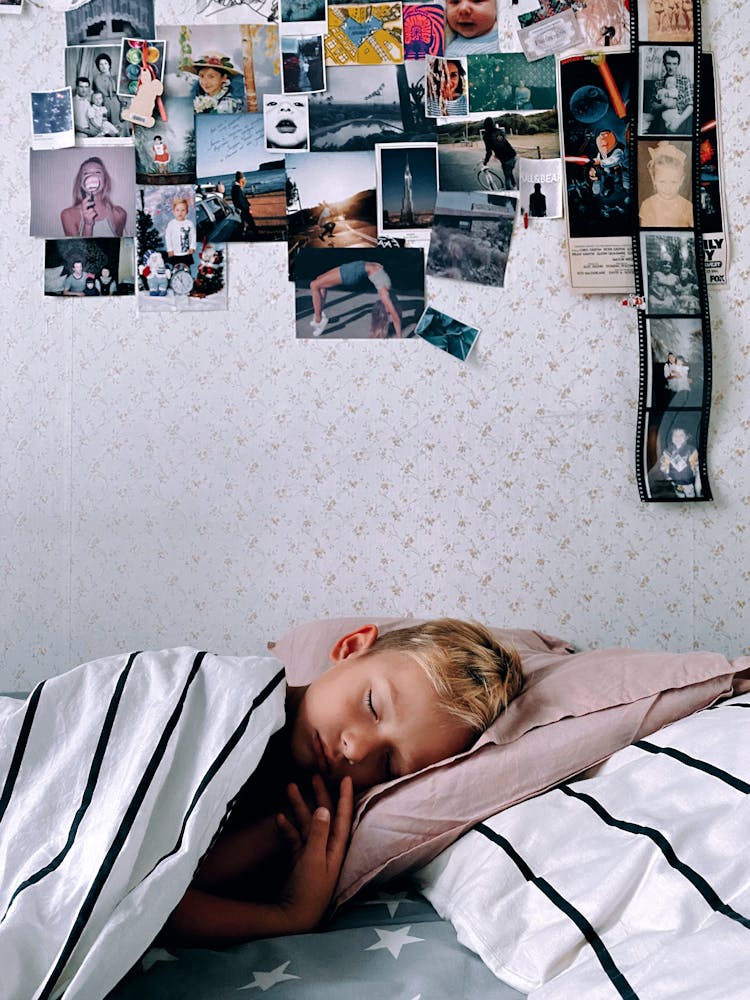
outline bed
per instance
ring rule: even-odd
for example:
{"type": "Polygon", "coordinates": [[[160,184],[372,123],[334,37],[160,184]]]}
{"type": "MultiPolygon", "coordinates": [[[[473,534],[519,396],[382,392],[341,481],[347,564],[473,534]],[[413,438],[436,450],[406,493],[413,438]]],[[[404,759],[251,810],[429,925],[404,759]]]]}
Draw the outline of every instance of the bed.
{"type": "MultiPolygon", "coordinates": [[[[159,768],[144,822],[148,836],[133,846],[120,893],[70,971],[32,995],[83,999],[221,998],[252,990],[281,997],[404,998],[589,998],[747,997],[750,871],[743,852],[749,827],[748,658],[731,663],[718,654],[657,654],[623,649],[573,654],[564,641],[533,632],[498,630],[520,650],[527,679],[525,690],[469,752],[373,790],[361,799],[331,921],[317,933],[254,942],[223,950],[162,948],[149,946],[211,839],[235,787],[234,750],[242,769],[259,731],[264,739],[279,723],[280,660],[291,683],[304,683],[323,663],[322,651],[359,619],[305,625],[273,645],[245,704],[227,694],[248,669],[245,661],[187,650],[165,651],[173,679],[164,690],[162,654],[144,654],[159,691],[146,690],[147,705],[164,701],[151,724],[154,746],[186,705],[188,734],[208,726],[208,744],[186,771],[177,752],[162,785],[159,768]]],[[[132,660],[123,656],[79,667],[91,700],[82,712],[80,692],[67,703],[49,681],[49,715],[40,728],[63,746],[61,769],[43,795],[35,790],[50,775],[29,773],[31,794],[0,792],[0,874],[6,871],[8,801],[23,808],[36,793],[51,819],[70,805],[66,768],[81,756],[69,733],[91,711],[106,723],[120,681],[132,660]]],[[[41,981],[60,956],[53,939],[58,912],[53,905],[48,924],[2,924],[18,904],[5,895],[0,923],[0,954],[5,972],[49,950],[41,981]]],[[[67,895],[66,864],[85,896],[100,869],[80,877],[90,852],[52,864],[26,860],[22,822],[15,847],[22,870],[42,871],[67,895]]],[[[141,765],[128,759],[125,771],[136,788],[143,784],[141,765]]],[[[112,773],[101,791],[119,790],[126,778],[112,773]]],[[[100,737],[81,724],[92,749],[100,737]]],[[[102,834],[106,844],[119,838],[119,829],[102,834]]],[[[154,754],[146,740],[141,754],[148,763],[154,754]]],[[[378,624],[384,630],[402,623],[389,619],[378,624]]],[[[32,996],[20,987],[10,997],[32,996]]]]}

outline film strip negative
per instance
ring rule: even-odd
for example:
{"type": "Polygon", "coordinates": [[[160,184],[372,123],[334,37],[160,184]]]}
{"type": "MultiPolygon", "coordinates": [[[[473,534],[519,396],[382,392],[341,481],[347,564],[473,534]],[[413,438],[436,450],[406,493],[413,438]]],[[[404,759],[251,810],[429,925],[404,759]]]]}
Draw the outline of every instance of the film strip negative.
{"type": "Polygon", "coordinates": [[[714,89],[710,60],[701,55],[701,0],[631,0],[631,46],[639,83],[635,130],[630,143],[636,169],[631,171],[631,188],[638,208],[633,246],[636,302],[639,306],[640,381],[636,455],[636,469],[640,499],[646,502],[711,501],[706,458],[711,392],[711,335],[703,233],[708,194],[701,182],[702,97],[705,88],[713,101],[714,89]]]}

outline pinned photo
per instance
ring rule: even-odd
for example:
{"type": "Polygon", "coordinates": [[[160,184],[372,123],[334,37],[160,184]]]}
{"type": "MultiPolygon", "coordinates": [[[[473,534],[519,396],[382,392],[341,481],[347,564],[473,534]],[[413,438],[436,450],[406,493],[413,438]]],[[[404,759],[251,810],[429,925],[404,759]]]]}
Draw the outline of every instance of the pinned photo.
{"type": "Polygon", "coordinates": [[[371,66],[403,63],[404,58],[401,4],[382,3],[378,4],[355,4],[329,5],[327,12],[327,32],[325,40],[325,55],[327,66],[353,66],[366,65],[371,66]]]}
{"type": "MultiPolygon", "coordinates": [[[[586,48],[595,49],[620,48],[630,48],[630,21],[629,0],[586,0],[586,3],[575,4],[575,14],[578,25],[583,35],[586,48]]],[[[681,4],[684,0],[678,0],[681,4]]]]}
{"type": "Polygon", "coordinates": [[[431,307],[427,307],[416,328],[416,334],[424,340],[461,361],[467,360],[475,344],[480,331],[431,307]]]}
{"type": "Polygon", "coordinates": [[[519,179],[519,202],[521,212],[527,213],[530,218],[562,218],[562,164],[560,159],[546,159],[542,160],[518,159],[519,179]]]}
{"type": "Polygon", "coordinates": [[[555,61],[551,56],[530,64],[522,53],[505,53],[497,55],[485,55],[472,57],[469,66],[469,111],[493,113],[503,111],[527,112],[556,109],[557,95],[555,61]]]}
{"type": "Polygon", "coordinates": [[[282,36],[286,34],[299,35],[324,35],[327,30],[327,7],[326,0],[281,0],[278,10],[279,24],[282,36]]]}
{"type": "Polygon", "coordinates": [[[278,0],[197,0],[196,11],[198,18],[217,24],[265,25],[278,19],[278,0]]]}
{"type": "Polygon", "coordinates": [[[424,258],[422,249],[324,250],[304,247],[296,257],[294,271],[297,337],[302,339],[324,337],[328,339],[404,339],[412,334],[424,309],[424,258]]]}
{"type": "Polygon", "coordinates": [[[148,67],[150,78],[162,81],[165,67],[165,42],[161,40],[147,40],[131,38],[122,39],[118,63],[118,74],[117,91],[121,96],[132,97],[137,93],[143,68],[148,67]]]}
{"type": "Polygon", "coordinates": [[[378,234],[418,238],[429,232],[433,222],[437,187],[437,161],[435,144],[387,144],[376,146],[378,181],[378,234]]]}
{"type": "Polygon", "coordinates": [[[266,94],[263,99],[264,103],[264,116],[265,148],[269,151],[280,150],[288,153],[309,151],[309,132],[308,99],[306,95],[272,95],[266,94]]]}
{"type": "Polygon", "coordinates": [[[111,144],[113,140],[129,140],[132,130],[131,125],[122,118],[122,111],[129,105],[129,100],[118,96],[116,76],[120,53],[119,45],[68,46],[65,51],[65,78],[73,93],[73,110],[76,139],[82,145],[111,144]]]}
{"type": "Polygon", "coordinates": [[[135,268],[134,241],[130,239],[71,239],[45,241],[44,295],[54,297],[96,298],[111,296],[131,296],[135,294],[135,268]]]}
{"type": "Polygon", "coordinates": [[[464,116],[468,114],[468,81],[466,59],[430,58],[426,60],[426,77],[425,110],[427,117],[449,117],[464,116]]]}
{"type": "Polygon", "coordinates": [[[427,261],[427,273],[435,276],[501,287],[504,281],[517,205],[517,196],[499,194],[440,192],[437,199],[427,261]]]}
{"type": "Polygon", "coordinates": [[[463,56],[497,52],[499,47],[497,16],[497,0],[446,0],[445,19],[446,23],[445,56],[451,58],[463,56]]]}
{"type": "Polygon", "coordinates": [[[492,116],[474,115],[461,122],[441,124],[438,128],[439,187],[441,191],[518,190],[520,159],[537,160],[554,160],[560,155],[556,111],[535,113],[522,117],[511,112],[492,116]]]}
{"type": "Polygon", "coordinates": [[[284,154],[267,153],[265,146],[263,115],[259,113],[238,115],[196,115],[197,172],[198,184],[210,192],[200,198],[197,207],[199,240],[226,242],[233,241],[267,242],[286,239],[286,178],[284,154]]]}
{"type": "Polygon", "coordinates": [[[312,150],[325,152],[373,149],[378,142],[435,141],[434,122],[425,116],[425,61],[411,61],[399,66],[361,67],[355,72],[345,67],[331,67],[327,74],[328,89],[326,93],[310,95],[309,106],[312,150]]]}
{"type": "Polygon", "coordinates": [[[17,14],[22,12],[23,0],[0,0],[0,15],[5,14],[17,14]]]}
{"type": "Polygon", "coordinates": [[[33,149],[55,149],[69,147],[75,145],[71,87],[56,90],[30,93],[32,131],[31,145],[33,149]]]}
{"type": "Polygon", "coordinates": [[[404,59],[424,59],[429,56],[440,56],[444,55],[445,33],[445,11],[442,4],[428,3],[404,3],[402,9],[404,40],[404,59]]]}
{"type": "Polygon", "coordinates": [[[189,99],[196,114],[233,114],[245,111],[254,112],[262,111],[262,97],[264,93],[279,93],[281,89],[279,50],[279,33],[277,24],[207,24],[162,27],[160,33],[166,44],[166,68],[164,78],[164,99],[170,106],[173,98],[189,99]],[[245,79],[251,82],[246,89],[245,79]]]}
{"type": "Polygon", "coordinates": [[[700,314],[700,297],[695,252],[695,240],[692,233],[663,232],[642,232],[640,237],[647,284],[647,308],[650,315],[700,314]]]}
{"type": "Polygon", "coordinates": [[[691,158],[692,144],[691,140],[676,140],[644,141],[638,142],[638,188],[640,225],[645,228],[692,228],[694,223],[692,197],[691,158]]]}
{"type": "Polygon", "coordinates": [[[326,86],[323,35],[314,36],[282,35],[281,40],[282,75],[283,93],[288,94],[323,92],[326,86]]]}
{"type": "Polygon", "coordinates": [[[153,0],[128,0],[126,11],[118,0],[91,0],[72,10],[65,11],[67,45],[119,43],[125,37],[147,39],[155,36],[153,0]]]}
{"type": "Polygon", "coordinates": [[[302,247],[338,247],[375,246],[377,242],[376,207],[376,173],[375,156],[372,151],[342,153],[312,153],[293,156],[287,163],[288,192],[287,203],[290,253],[294,253],[302,247]]]}
{"type": "Polygon", "coordinates": [[[182,184],[196,181],[196,174],[194,113],[191,100],[183,98],[172,98],[169,102],[168,121],[159,121],[152,129],[138,128],[134,129],[134,143],[136,159],[136,180],[138,184],[182,184]]]}
{"type": "Polygon", "coordinates": [[[519,21],[522,26],[517,35],[525,56],[530,62],[575,48],[579,48],[585,45],[585,37],[577,20],[576,14],[569,4],[560,0],[540,0],[540,6],[536,11],[519,15],[519,21]]]}
{"type": "Polygon", "coordinates": [[[30,235],[50,238],[67,237],[119,237],[135,235],[135,177],[133,148],[119,147],[97,148],[95,155],[91,149],[75,148],[30,151],[30,184],[31,206],[30,235]]]}

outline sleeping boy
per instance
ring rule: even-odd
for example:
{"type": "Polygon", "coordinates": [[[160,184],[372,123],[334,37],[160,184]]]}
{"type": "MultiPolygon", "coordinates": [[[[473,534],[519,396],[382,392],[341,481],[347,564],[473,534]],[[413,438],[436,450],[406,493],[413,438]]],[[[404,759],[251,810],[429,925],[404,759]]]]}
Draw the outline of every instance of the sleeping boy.
{"type": "Polygon", "coordinates": [[[520,690],[523,680],[519,656],[481,626],[452,619],[442,619],[379,635],[376,625],[365,626],[338,639],[330,654],[332,667],[306,687],[290,687],[286,695],[286,726],[270,740],[259,767],[240,792],[226,826],[203,858],[192,883],[167,922],[162,936],[173,944],[223,944],[314,929],[327,911],[341,870],[352,822],[354,794],[377,784],[407,775],[466,750],[520,690]],[[310,797],[304,797],[297,782],[304,781],[310,797]]]}

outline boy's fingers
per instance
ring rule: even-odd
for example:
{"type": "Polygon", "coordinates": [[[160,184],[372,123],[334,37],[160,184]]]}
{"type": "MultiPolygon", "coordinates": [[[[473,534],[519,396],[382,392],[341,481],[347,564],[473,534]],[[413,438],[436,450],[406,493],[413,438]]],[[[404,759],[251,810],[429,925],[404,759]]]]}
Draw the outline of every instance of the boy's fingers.
{"type": "Polygon", "coordinates": [[[302,842],[298,831],[295,826],[291,823],[283,813],[278,813],[276,817],[277,826],[282,834],[286,839],[293,850],[297,850],[300,846],[302,842]]]}
{"type": "Polygon", "coordinates": [[[295,783],[290,783],[287,788],[287,796],[302,836],[306,837],[309,829],[310,821],[310,811],[298,787],[295,783]]]}
{"type": "Polygon", "coordinates": [[[315,793],[317,805],[322,806],[333,812],[333,802],[329,791],[322,777],[318,774],[314,774],[312,780],[313,788],[315,793]]]}
{"type": "Polygon", "coordinates": [[[329,847],[331,860],[340,866],[342,862],[351,829],[353,814],[353,786],[351,778],[347,776],[341,781],[340,793],[333,826],[333,830],[329,847]]]}
{"type": "Polygon", "coordinates": [[[320,858],[325,858],[326,851],[328,840],[331,814],[329,810],[324,807],[318,807],[313,814],[309,833],[305,847],[305,854],[311,854],[320,858]]]}

